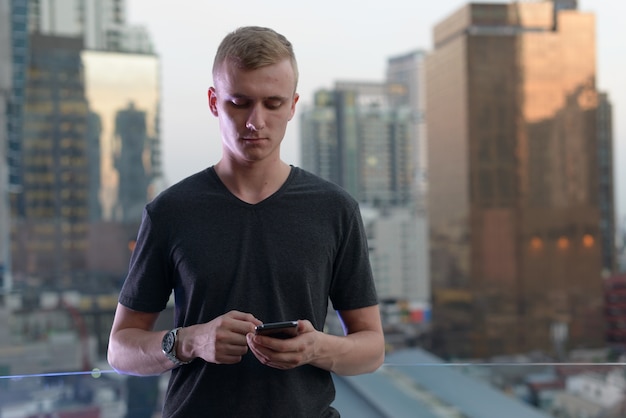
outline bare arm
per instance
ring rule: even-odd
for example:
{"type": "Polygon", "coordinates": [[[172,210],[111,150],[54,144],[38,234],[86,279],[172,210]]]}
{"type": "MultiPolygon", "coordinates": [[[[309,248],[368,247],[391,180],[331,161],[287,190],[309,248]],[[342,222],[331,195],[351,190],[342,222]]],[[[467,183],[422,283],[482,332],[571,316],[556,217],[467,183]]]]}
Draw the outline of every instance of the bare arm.
{"type": "Polygon", "coordinates": [[[299,321],[299,336],[288,340],[280,340],[267,337],[248,335],[248,341],[251,349],[255,355],[262,363],[276,368],[287,369],[304,364],[309,364],[342,375],[355,375],[374,371],[384,362],[384,338],[378,305],[364,308],[338,312],[346,330],[346,336],[334,336],[315,330],[309,321],[299,321]]]}
{"type": "MultiPolygon", "coordinates": [[[[160,374],[174,368],[175,364],[167,358],[161,349],[161,341],[167,331],[152,331],[159,313],[137,312],[118,304],[110,336],[108,355],[108,362],[117,372],[136,375],[151,375],[160,374]]],[[[231,311],[206,323],[182,328],[178,333],[176,350],[178,358],[184,362],[199,357],[208,362],[223,364],[233,364],[239,362],[248,349],[246,342],[246,334],[252,332],[255,326],[262,323],[251,314],[235,311],[231,311]]]]}
{"type": "Polygon", "coordinates": [[[167,331],[153,332],[152,330],[159,314],[134,311],[118,303],[109,340],[108,353],[108,362],[115,370],[121,373],[137,375],[153,375],[162,373],[173,368],[174,364],[161,352],[161,340],[167,331]]]}
{"type": "Polygon", "coordinates": [[[329,341],[323,341],[318,350],[318,358],[311,363],[341,375],[351,375],[372,372],[382,365],[384,359],[385,345],[379,309],[378,305],[364,308],[338,312],[344,325],[347,336],[341,337],[324,334],[329,341]]]}

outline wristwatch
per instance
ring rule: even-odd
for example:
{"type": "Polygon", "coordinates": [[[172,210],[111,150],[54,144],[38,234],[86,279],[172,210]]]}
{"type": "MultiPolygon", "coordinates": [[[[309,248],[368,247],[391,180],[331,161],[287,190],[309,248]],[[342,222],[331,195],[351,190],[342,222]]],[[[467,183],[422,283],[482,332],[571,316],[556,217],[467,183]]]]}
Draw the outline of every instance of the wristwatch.
{"type": "Polygon", "coordinates": [[[189,363],[192,361],[183,361],[179,359],[176,355],[176,350],[177,334],[181,327],[173,329],[164,335],[161,345],[162,350],[168,359],[178,366],[184,365],[189,363]]]}

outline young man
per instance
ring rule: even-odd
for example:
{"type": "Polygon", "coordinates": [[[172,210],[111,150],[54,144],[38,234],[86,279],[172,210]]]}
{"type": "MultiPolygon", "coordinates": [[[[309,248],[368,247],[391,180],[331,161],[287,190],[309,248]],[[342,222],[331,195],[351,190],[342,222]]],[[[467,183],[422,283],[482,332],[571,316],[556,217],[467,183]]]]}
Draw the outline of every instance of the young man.
{"type": "Polygon", "coordinates": [[[342,189],[281,160],[280,147],[288,122],[293,118],[299,97],[296,92],[298,69],[291,43],[283,36],[268,28],[243,27],[227,35],[218,48],[213,67],[214,86],[208,90],[209,111],[219,120],[223,149],[222,157],[216,164],[171,187],[146,206],[127,278],[122,288],[110,338],[108,361],[120,373],[149,376],[172,370],[164,407],[164,417],[321,417],[340,416],[331,406],[335,394],[330,372],[347,375],[371,372],[381,366],[384,356],[384,339],[368,256],[367,243],[357,202],[342,189]],[[255,335],[255,327],[265,322],[297,320],[297,336],[287,339],[255,335]],[[171,331],[153,331],[154,323],[166,304],[173,289],[175,298],[175,328],[171,331]],[[343,322],[346,336],[333,336],[323,332],[329,298],[343,322]]]}

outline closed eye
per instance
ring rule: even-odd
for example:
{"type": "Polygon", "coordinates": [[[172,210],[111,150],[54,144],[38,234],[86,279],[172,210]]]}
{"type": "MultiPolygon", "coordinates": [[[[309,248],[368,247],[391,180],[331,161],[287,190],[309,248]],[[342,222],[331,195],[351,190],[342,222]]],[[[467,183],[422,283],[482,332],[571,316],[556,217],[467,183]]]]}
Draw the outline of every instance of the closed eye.
{"type": "MultiPolygon", "coordinates": [[[[263,106],[270,110],[276,110],[283,106],[285,100],[281,97],[270,97],[263,100],[263,106]]],[[[243,97],[233,97],[229,102],[231,106],[242,109],[247,108],[253,105],[253,100],[243,97]]]]}
{"type": "Polygon", "coordinates": [[[230,101],[231,105],[237,108],[244,108],[250,105],[250,101],[246,99],[236,98],[230,101]]]}
{"type": "Polygon", "coordinates": [[[266,99],[264,102],[265,107],[271,110],[275,110],[281,107],[283,103],[283,99],[278,99],[273,98],[269,99],[266,99]]]}

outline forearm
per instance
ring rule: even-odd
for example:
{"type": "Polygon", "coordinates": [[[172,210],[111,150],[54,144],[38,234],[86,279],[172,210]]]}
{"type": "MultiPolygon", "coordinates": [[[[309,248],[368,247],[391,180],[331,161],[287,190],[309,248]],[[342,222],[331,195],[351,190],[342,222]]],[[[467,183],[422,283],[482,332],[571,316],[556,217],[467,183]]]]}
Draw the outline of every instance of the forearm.
{"type": "Polygon", "coordinates": [[[159,331],[157,332],[131,328],[119,330],[110,339],[108,351],[108,362],[119,373],[142,376],[155,375],[161,374],[172,369],[175,365],[164,354],[161,349],[161,341],[166,331],[159,331]]]}
{"type": "Polygon", "coordinates": [[[339,375],[354,375],[373,372],[381,366],[384,360],[384,336],[380,332],[364,330],[344,336],[338,336],[320,333],[320,337],[316,345],[315,356],[310,364],[335,373],[339,375]]]}

